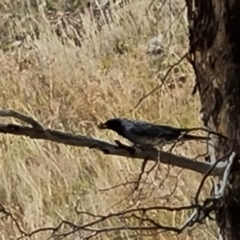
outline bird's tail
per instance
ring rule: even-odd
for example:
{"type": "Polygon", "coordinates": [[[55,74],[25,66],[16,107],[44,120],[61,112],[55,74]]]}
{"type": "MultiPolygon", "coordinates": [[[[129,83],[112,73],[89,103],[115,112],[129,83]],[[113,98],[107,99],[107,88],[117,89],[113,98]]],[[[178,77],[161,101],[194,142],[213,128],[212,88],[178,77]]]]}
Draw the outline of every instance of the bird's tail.
{"type": "Polygon", "coordinates": [[[210,140],[210,138],[205,136],[200,136],[188,134],[183,134],[182,137],[179,138],[182,140],[210,140]]]}

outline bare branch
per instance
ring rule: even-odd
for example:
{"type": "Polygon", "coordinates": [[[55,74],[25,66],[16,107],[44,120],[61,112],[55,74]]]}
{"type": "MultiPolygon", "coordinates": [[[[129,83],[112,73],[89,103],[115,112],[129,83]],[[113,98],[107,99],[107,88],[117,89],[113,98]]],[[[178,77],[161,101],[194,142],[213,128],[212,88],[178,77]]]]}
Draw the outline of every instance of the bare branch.
{"type": "Polygon", "coordinates": [[[126,182],[119,183],[110,187],[101,189],[102,188],[98,188],[99,193],[100,192],[103,192],[115,189],[122,187],[127,187],[125,186],[136,184],[136,181],[124,181],[126,182]]]}
{"type": "Polygon", "coordinates": [[[187,205],[185,206],[175,207],[161,206],[143,207],[136,208],[125,210],[121,212],[113,213],[111,213],[107,215],[98,215],[87,212],[82,211],[78,211],[76,206],[75,210],[78,214],[82,214],[91,216],[97,218],[107,218],[116,217],[120,215],[132,214],[138,212],[146,213],[150,211],[157,210],[173,212],[179,212],[185,210],[190,210],[195,208],[199,206],[195,205],[187,205]]]}
{"type": "Polygon", "coordinates": [[[25,237],[30,237],[40,232],[52,232],[52,235],[47,239],[62,239],[75,233],[80,231],[83,233],[90,233],[85,236],[79,239],[90,239],[95,236],[104,232],[108,232],[123,231],[127,230],[130,231],[140,231],[149,230],[147,231],[155,230],[170,231],[174,232],[178,234],[184,231],[187,227],[192,226],[197,223],[201,223],[214,209],[213,205],[209,206],[207,201],[200,205],[191,205],[179,207],[171,207],[157,206],[141,208],[136,208],[109,214],[107,215],[96,215],[92,213],[78,211],[76,208],[75,210],[78,214],[87,215],[96,219],[81,225],[75,225],[75,224],[65,220],[62,221],[55,227],[40,228],[29,233],[24,232],[20,232],[22,236],[17,239],[21,239],[25,237]],[[196,210],[181,227],[177,227],[164,225],[149,217],[147,217],[147,213],[149,212],[151,216],[151,211],[163,211],[178,212],[186,210],[195,210],[196,210]],[[135,225],[125,225],[124,223],[118,226],[114,227],[104,227],[98,228],[97,225],[103,222],[112,218],[123,219],[132,219],[139,220],[139,223],[135,225]],[[63,233],[59,232],[64,225],[69,227],[72,229],[63,233]]]}
{"type": "Polygon", "coordinates": [[[44,129],[40,123],[39,123],[31,117],[25,115],[21,113],[17,112],[13,110],[7,109],[0,109],[0,117],[12,117],[22,121],[30,125],[34,128],[44,130],[44,129]]]}
{"type": "Polygon", "coordinates": [[[176,63],[172,64],[168,70],[167,71],[163,78],[161,79],[161,83],[159,84],[149,92],[143,96],[141,97],[137,103],[130,111],[132,111],[138,107],[145,99],[154,93],[161,88],[162,88],[162,87],[165,83],[165,81],[173,69],[173,68],[177,66],[187,57],[188,53],[185,53],[176,63]]]}
{"type": "MultiPolygon", "coordinates": [[[[178,233],[182,232],[180,228],[162,225],[149,218],[145,218],[144,220],[149,223],[149,225],[143,226],[125,226],[127,225],[122,226],[105,228],[93,228],[98,224],[115,217],[119,218],[121,217],[125,217],[126,215],[132,214],[129,216],[138,219],[140,218],[134,214],[140,213],[145,214],[149,211],[155,210],[175,212],[180,212],[180,211],[193,209],[199,206],[188,205],[190,206],[175,207],[171,208],[172,207],[156,206],[144,208],[136,208],[109,214],[107,215],[97,215],[87,212],[82,212],[75,210],[78,214],[87,215],[96,218],[95,220],[89,222],[82,225],[76,225],[67,221],[61,221],[57,227],[40,228],[30,233],[21,232],[22,236],[18,239],[22,239],[24,237],[30,237],[40,232],[50,231],[54,234],[48,239],[62,239],[75,233],[81,230],[92,233],[88,236],[95,236],[101,233],[105,232],[109,232],[127,230],[131,231],[144,230],[159,230],[161,229],[165,231],[172,231],[178,233]],[[71,226],[72,230],[65,233],[61,233],[57,234],[57,233],[63,225],[71,226]]],[[[90,239],[91,237],[85,237],[81,239],[90,239]]]]}
{"type": "Polygon", "coordinates": [[[6,209],[1,203],[0,205],[0,212],[3,213],[4,217],[9,217],[16,226],[19,232],[23,235],[27,234],[26,233],[22,228],[11,212],[6,209]]]}
{"type": "MultiPolygon", "coordinates": [[[[31,118],[11,110],[5,110],[0,113],[5,116],[9,116],[24,120],[26,122],[31,123],[34,127],[21,126],[16,124],[0,124],[0,133],[7,134],[17,135],[22,136],[26,136],[35,139],[40,139],[68,145],[82,147],[86,147],[102,151],[104,153],[110,155],[114,155],[132,158],[141,159],[146,159],[157,162],[160,160],[161,163],[171,165],[190,170],[203,174],[204,174],[212,167],[211,163],[202,162],[194,161],[191,159],[185,157],[174,155],[174,154],[162,151],[158,151],[155,149],[145,149],[134,147],[129,146],[121,144],[114,144],[110,143],[88,136],[76,135],[59,131],[48,129],[44,129],[41,125],[31,118]]],[[[219,164],[212,170],[211,175],[222,175],[224,171],[226,164],[219,164]]]]}
{"type": "Polygon", "coordinates": [[[142,177],[145,171],[146,166],[148,161],[148,159],[144,159],[142,163],[141,170],[141,171],[138,178],[136,183],[135,190],[137,190],[139,188],[142,177]]]}
{"type": "MultiPolygon", "coordinates": [[[[232,152],[233,155],[232,150],[230,150],[227,154],[220,159],[216,161],[213,163],[211,168],[209,168],[209,169],[205,174],[200,183],[195,197],[195,204],[198,204],[199,198],[202,188],[203,187],[206,180],[211,174],[211,173],[220,161],[221,162],[227,160],[227,159],[232,152]]],[[[225,169],[224,174],[226,170],[227,169],[225,169]]],[[[232,154],[230,157],[231,159],[232,154]]],[[[228,165],[227,166],[228,168],[228,165]]]]}
{"type": "Polygon", "coordinates": [[[224,194],[229,178],[230,173],[232,165],[236,156],[236,154],[237,153],[233,152],[230,157],[228,161],[228,165],[226,167],[223,175],[222,182],[220,189],[215,193],[215,197],[216,199],[220,199],[224,194]]]}

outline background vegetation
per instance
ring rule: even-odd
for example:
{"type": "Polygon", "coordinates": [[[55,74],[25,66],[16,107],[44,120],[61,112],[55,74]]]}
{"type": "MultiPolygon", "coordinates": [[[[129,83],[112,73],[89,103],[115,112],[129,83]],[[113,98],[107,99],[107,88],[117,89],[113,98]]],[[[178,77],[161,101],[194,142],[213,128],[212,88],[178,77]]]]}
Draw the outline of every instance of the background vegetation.
{"type": "MultiPolygon", "coordinates": [[[[112,5],[112,15],[103,16],[97,12],[94,21],[86,10],[87,3],[83,1],[51,0],[2,0],[0,4],[0,89],[0,106],[17,110],[35,117],[46,127],[97,137],[111,141],[118,137],[112,133],[99,131],[96,126],[99,122],[114,116],[122,116],[184,127],[194,127],[202,124],[198,118],[199,104],[197,96],[191,96],[195,76],[186,61],[175,67],[159,90],[144,100],[140,106],[131,111],[141,97],[159,84],[162,78],[172,64],[178,61],[188,49],[186,10],[184,1],[175,0],[165,1],[136,0],[130,1],[122,6],[112,5]],[[163,38],[161,43],[165,54],[154,56],[146,54],[149,39],[161,33],[163,38]]],[[[0,162],[0,203],[12,212],[23,228],[28,232],[40,227],[55,226],[63,219],[78,223],[88,221],[88,217],[79,217],[74,210],[77,203],[80,210],[103,214],[129,207],[189,203],[196,190],[200,177],[196,174],[173,167],[160,166],[149,175],[138,192],[128,197],[133,185],[125,185],[107,191],[103,190],[119,183],[136,180],[140,171],[141,162],[133,159],[106,156],[100,153],[88,149],[72,147],[18,137],[1,135],[0,162]],[[167,180],[163,182],[168,174],[167,180]]],[[[186,232],[180,236],[174,236],[168,233],[161,234],[161,239],[214,239],[215,228],[209,225],[186,232]]],[[[101,235],[95,239],[160,239],[157,233],[123,232],[101,235]]],[[[20,233],[11,219],[0,219],[0,239],[15,239],[20,233]]],[[[194,143],[187,143],[173,151],[193,157],[204,152],[204,146],[194,143]]],[[[167,224],[176,224],[182,222],[186,216],[172,215],[155,215],[159,220],[167,224]]],[[[46,239],[49,233],[39,233],[31,239],[46,239]]],[[[78,239],[78,233],[68,239],[78,239]]],[[[113,226],[116,222],[108,222],[108,226],[113,226]]],[[[152,167],[150,162],[147,167],[152,167]]]]}

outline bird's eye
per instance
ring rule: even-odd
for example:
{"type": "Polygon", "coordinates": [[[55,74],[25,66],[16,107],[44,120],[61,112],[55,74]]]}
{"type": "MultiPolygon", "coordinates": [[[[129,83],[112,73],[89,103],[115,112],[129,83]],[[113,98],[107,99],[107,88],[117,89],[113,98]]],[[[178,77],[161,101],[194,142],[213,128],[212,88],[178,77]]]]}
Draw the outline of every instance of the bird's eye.
{"type": "Polygon", "coordinates": [[[98,126],[99,129],[103,129],[107,128],[107,125],[104,123],[100,123],[98,126]]]}

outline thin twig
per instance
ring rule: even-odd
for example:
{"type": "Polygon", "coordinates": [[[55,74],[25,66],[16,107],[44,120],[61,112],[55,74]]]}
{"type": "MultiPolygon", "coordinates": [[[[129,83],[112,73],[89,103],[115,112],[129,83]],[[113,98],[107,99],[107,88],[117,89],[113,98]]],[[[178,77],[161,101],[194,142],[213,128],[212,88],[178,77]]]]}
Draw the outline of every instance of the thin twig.
{"type": "Polygon", "coordinates": [[[159,84],[149,92],[142,97],[141,97],[137,103],[130,111],[130,112],[137,108],[145,99],[154,93],[161,88],[164,84],[166,79],[173,69],[175,67],[181,63],[186,57],[188,54],[189,53],[185,53],[176,63],[172,64],[168,70],[167,71],[163,78],[161,79],[161,83],[159,84]]]}
{"type": "Polygon", "coordinates": [[[75,211],[79,214],[86,215],[97,219],[81,225],[77,225],[68,221],[64,220],[59,223],[57,227],[40,228],[29,233],[23,233],[19,239],[22,239],[24,237],[30,237],[40,232],[44,232],[51,231],[53,234],[47,239],[62,239],[75,233],[80,231],[85,232],[90,232],[90,234],[85,237],[80,238],[83,239],[91,239],[92,237],[102,233],[121,231],[127,230],[130,231],[146,231],[157,230],[170,231],[174,232],[178,234],[180,233],[189,226],[192,226],[197,223],[201,223],[213,209],[213,206],[207,207],[208,203],[204,203],[202,206],[198,205],[191,205],[179,207],[170,207],[158,206],[143,208],[139,208],[131,209],[114,213],[111,213],[107,215],[98,215],[91,213],[78,211],[76,208],[75,211]],[[153,210],[155,211],[158,210],[174,212],[177,212],[194,209],[196,210],[180,228],[161,224],[152,219],[148,217],[143,218],[143,214],[145,216],[153,210]],[[134,218],[141,221],[146,223],[143,226],[139,225],[122,225],[114,227],[106,227],[96,228],[97,224],[102,223],[105,221],[109,220],[113,218],[134,219],[134,218]],[[64,225],[69,226],[72,230],[62,233],[57,233],[64,225]],[[141,214],[141,218],[136,214],[141,214]]]}
{"type": "Polygon", "coordinates": [[[43,126],[31,117],[28,116],[23,114],[10,109],[0,109],[0,117],[12,117],[22,121],[30,125],[34,128],[42,130],[44,130],[43,126]]]}
{"type": "Polygon", "coordinates": [[[221,158],[215,162],[214,163],[205,174],[202,179],[199,185],[197,192],[195,196],[195,204],[198,204],[199,202],[199,198],[202,188],[203,187],[206,180],[211,174],[214,170],[215,168],[219,163],[220,162],[224,161],[228,158],[232,151],[232,149],[230,153],[230,151],[225,155],[221,158]]]}
{"type": "Polygon", "coordinates": [[[236,154],[234,151],[229,158],[228,163],[228,165],[227,165],[223,175],[221,186],[217,193],[215,194],[215,198],[217,199],[221,198],[224,194],[229,178],[230,173],[232,165],[236,156],[236,154]]]}
{"type": "Polygon", "coordinates": [[[135,191],[138,190],[138,189],[140,185],[141,179],[144,173],[145,173],[145,170],[148,160],[147,158],[143,160],[141,167],[141,171],[138,178],[136,182],[136,185],[134,189],[135,191]]]}

